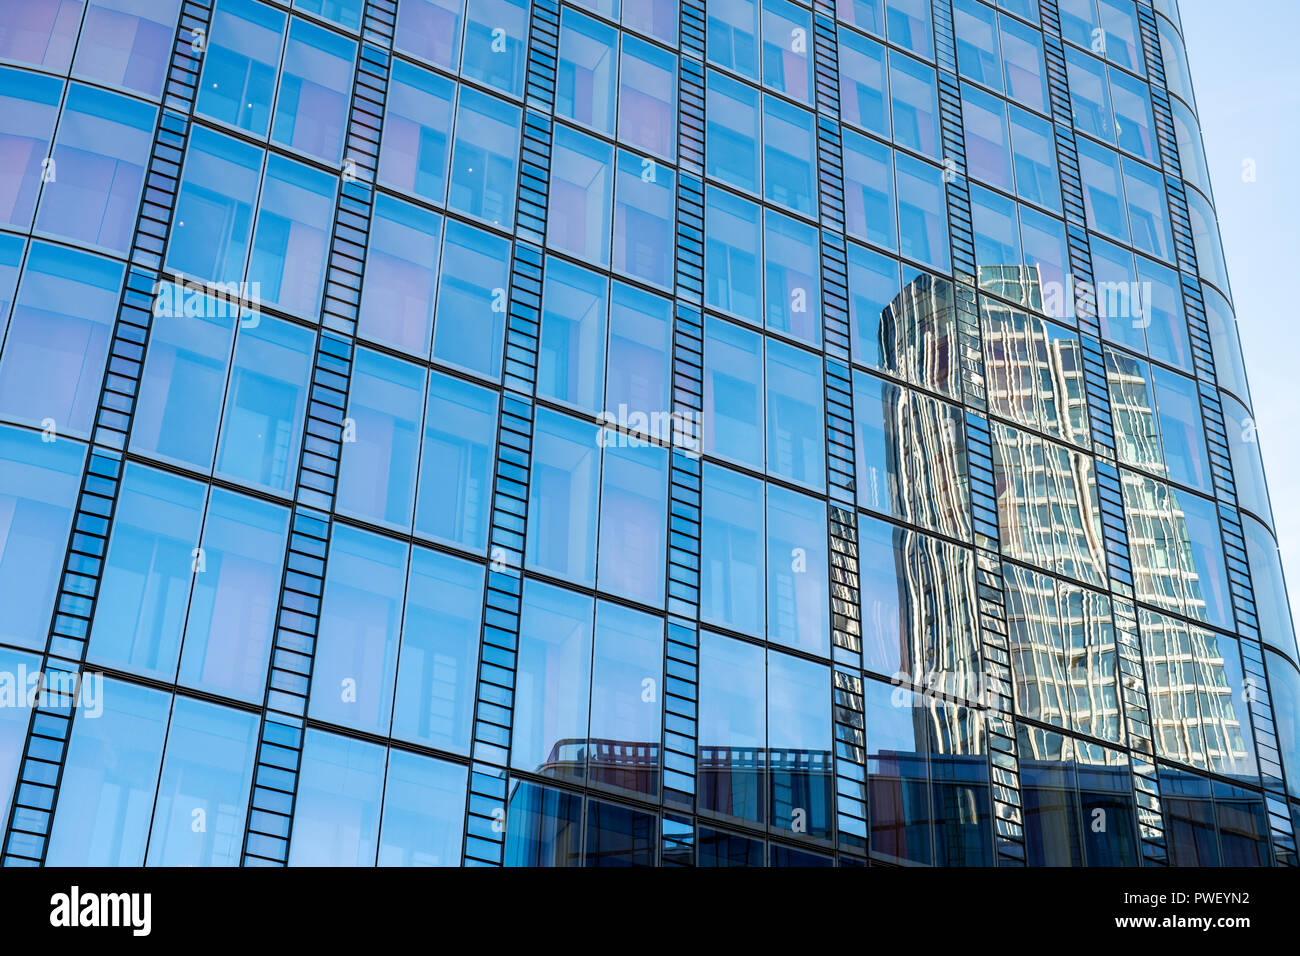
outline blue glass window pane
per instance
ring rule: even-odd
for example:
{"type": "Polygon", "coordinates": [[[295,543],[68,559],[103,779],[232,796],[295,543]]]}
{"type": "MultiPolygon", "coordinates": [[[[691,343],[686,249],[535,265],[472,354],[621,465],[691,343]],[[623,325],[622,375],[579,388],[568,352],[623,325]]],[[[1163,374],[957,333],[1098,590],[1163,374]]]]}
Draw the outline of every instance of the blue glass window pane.
{"type": "Polygon", "coordinates": [[[90,659],[170,682],[174,678],[191,586],[199,565],[198,548],[206,494],[203,484],[131,463],[126,466],[114,520],[88,651],[90,659]]]}
{"type": "Polygon", "coordinates": [[[846,229],[849,234],[891,251],[898,250],[894,172],[889,147],[847,130],[843,133],[846,229]]]}
{"type": "Polygon", "coordinates": [[[1124,242],[1129,240],[1128,223],[1123,204],[1123,188],[1121,184],[1118,155],[1113,151],[1080,138],[1077,145],[1081,176],[1083,181],[1086,213],[1089,227],[1124,242]]]}
{"type": "Polygon", "coordinates": [[[237,282],[242,279],[253,221],[253,205],[256,199],[262,158],[261,150],[196,125],[191,134],[166,261],[169,268],[199,279],[221,282],[237,282]]]}
{"type": "Polygon", "coordinates": [[[849,322],[853,329],[853,361],[899,374],[896,357],[884,344],[881,315],[898,294],[898,261],[849,242],[849,322]]]}
{"type": "Polygon", "coordinates": [[[947,211],[943,175],[939,168],[900,153],[896,153],[898,200],[898,219],[902,253],[941,273],[947,272],[950,266],[947,211]]]}
{"type": "Polygon", "coordinates": [[[970,187],[974,244],[980,287],[1018,301],[1023,301],[1023,289],[1019,267],[1022,260],[1022,254],[1015,201],[978,186],[970,187]],[[1014,278],[1009,282],[1005,281],[1008,270],[1014,278]]]}
{"type": "Polygon", "coordinates": [[[1274,710],[1277,720],[1277,731],[1287,784],[1287,791],[1294,798],[1300,797],[1300,674],[1292,661],[1271,650],[1265,650],[1270,694],[1274,703],[1274,710]]]}
{"type": "Polygon", "coordinates": [[[1169,493],[1171,511],[1176,522],[1180,512],[1183,518],[1181,533],[1183,539],[1180,550],[1184,572],[1187,576],[1187,613],[1220,628],[1231,629],[1234,621],[1218,520],[1214,503],[1199,496],[1171,489],[1169,493]]]}
{"type": "Polygon", "coordinates": [[[655,848],[659,839],[657,815],[590,799],[587,806],[585,844],[583,865],[589,867],[649,867],[655,864],[655,848]]]}
{"type": "Polygon", "coordinates": [[[903,47],[916,54],[928,58],[933,57],[933,48],[931,28],[932,14],[929,0],[885,0],[888,37],[891,42],[903,47]]]}
{"type": "Polygon", "coordinates": [[[421,429],[421,417],[425,401],[425,371],[418,366],[366,349],[357,349],[354,360],[336,494],[336,510],[401,530],[410,529],[421,429]]]}
{"type": "Polygon", "coordinates": [[[762,0],[763,84],[802,102],[812,104],[813,71],[812,54],[813,26],[810,14],[787,0],[762,0]]]}
{"type": "Polygon", "coordinates": [[[184,697],[177,697],[172,711],[154,811],[146,863],[150,866],[239,866],[258,735],[258,715],[184,697]]]}
{"type": "Polygon", "coordinates": [[[1115,130],[1109,93],[1106,78],[1106,68],[1101,61],[1067,45],[1065,49],[1067,63],[1073,121],[1075,128],[1111,144],[1115,143],[1115,130]]]}
{"type": "Polygon", "coordinates": [[[1101,23],[1105,30],[1105,52],[1108,59],[1132,71],[1140,73],[1145,71],[1137,14],[1132,0],[1097,0],[1101,23]]]}
{"type": "Polygon", "coordinates": [[[539,409],[535,425],[526,540],[526,567],[550,573],[565,580],[590,586],[594,584],[597,504],[599,469],[597,429],[591,425],[552,411],[539,409]]]}
{"type": "Polygon", "coordinates": [[[495,392],[434,372],[430,377],[426,409],[415,521],[416,533],[481,552],[486,549],[498,400],[495,392]]]}
{"type": "Polygon", "coordinates": [[[1157,366],[1152,366],[1165,464],[1172,479],[1207,492],[1212,491],[1208,458],[1200,409],[1200,398],[1195,381],[1157,366]]]}
{"type": "Polygon", "coordinates": [[[412,551],[396,687],[396,702],[392,727],[394,737],[461,754],[468,752],[473,713],[483,595],[484,567],[440,552],[418,547],[412,551]]]}
{"type": "Polygon", "coordinates": [[[1292,657],[1297,656],[1297,643],[1277,544],[1267,527],[1250,515],[1243,515],[1243,528],[1259,620],[1260,633],[1264,643],[1292,657]]]}
{"type": "Polygon", "coordinates": [[[613,147],[564,126],[557,126],[554,136],[546,234],[548,247],[567,252],[580,260],[607,267],[609,262],[611,229],[611,195],[613,183],[613,147]]]}
{"type": "Polygon", "coordinates": [[[464,807],[468,770],[466,766],[394,749],[389,751],[378,859],[379,866],[456,866],[460,861],[464,822],[464,807]]]}
{"type": "MultiPolygon", "coordinates": [[[[830,867],[835,865],[832,857],[802,851],[774,844],[769,844],[768,867],[830,867]]],[[[840,863],[844,866],[866,865],[855,860],[848,863],[840,863]]],[[[845,856],[845,860],[852,859],[845,856]]]]}
{"type": "Polygon", "coordinates": [[[818,234],[814,227],[770,210],[764,210],[765,318],[767,328],[782,332],[814,345],[819,344],[821,335],[820,300],[820,260],[818,252],[818,234]]]}
{"type": "Polygon", "coordinates": [[[403,598],[407,574],[407,546],[391,539],[335,523],[328,559],[308,712],[310,717],[384,735],[390,729],[403,598]]]}
{"type": "Polygon", "coordinates": [[[887,138],[890,133],[889,116],[886,104],[888,86],[884,45],[846,30],[839,33],[838,57],[842,121],[887,138]]]}
{"type": "Polygon", "coordinates": [[[36,229],[124,255],[130,243],[152,141],[156,110],[137,101],[80,84],[70,85],[52,154],[54,175],[44,186],[36,222],[36,229]]]}
{"type": "Polygon", "coordinates": [[[968,172],[974,178],[1008,192],[1012,190],[1012,161],[1009,145],[1008,126],[1004,101],[970,85],[962,85],[962,109],[968,172]]]}
{"type": "Polygon", "coordinates": [[[86,448],[76,441],[43,442],[39,433],[0,425],[0,524],[5,529],[0,538],[0,601],[7,610],[0,618],[0,642],[44,651],[49,628],[52,608],[64,562],[65,549],[76,503],[86,448]]]}
{"type": "Polygon", "coordinates": [[[1158,159],[1154,136],[1154,126],[1148,88],[1144,82],[1112,68],[1108,71],[1114,112],[1116,138],[1119,147],[1155,163],[1158,159]]]}
{"type": "Polygon", "coordinates": [[[456,133],[452,156],[452,171],[448,204],[452,208],[507,229],[513,226],[516,191],[516,167],[519,144],[521,113],[519,108],[467,87],[461,87],[456,122],[456,133]]]}
{"type": "Polygon", "coordinates": [[[899,358],[885,338],[885,324],[882,315],[899,293],[899,267],[897,261],[851,242],[848,247],[848,282],[850,321],[852,329],[853,360],[858,363],[900,375],[899,358]]]}
{"type": "Polygon", "coordinates": [[[871,847],[874,853],[889,859],[924,864],[931,863],[930,803],[928,792],[926,714],[916,714],[925,703],[912,692],[873,680],[864,681],[867,735],[868,804],[871,847]]]}
{"type": "Polygon", "coordinates": [[[763,469],[764,413],[762,379],[763,371],[762,336],[739,326],[706,316],[705,327],[704,409],[703,426],[704,449],[707,453],[736,460],[757,469],[763,469]]]}
{"type": "Polygon", "coordinates": [[[632,35],[624,34],[622,41],[618,97],[618,137],[621,142],[672,161],[676,157],[677,121],[677,61],[675,56],[632,35]]]}
{"type": "Polygon", "coordinates": [[[358,322],[358,334],[373,341],[389,345],[421,358],[428,357],[434,318],[434,307],[443,218],[435,213],[378,192],[369,234],[358,322]]]}
{"type": "Polygon", "coordinates": [[[290,24],[281,71],[272,136],[273,141],[300,151],[328,163],[337,164],[342,158],[357,47],[356,42],[295,17],[290,24]]]}
{"type": "Polygon", "coordinates": [[[961,75],[1001,92],[1003,79],[997,33],[997,14],[989,7],[975,0],[955,0],[953,7],[953,25],[956,36],[957,61],[961,75]]]}
{"type": "Polygon", "coordinates": [[[1065,295],[1067,277],[1070,273],[1069,253],[1064,222],[1026,206],[1019,206],[1019,215],[1025,267],[1024,279],[1025,283],[1024,300],[1035,310],[1044,311],[1056,318],[1066,318],[1072,313],[1063,309],[1059,302],[1065,295]]]}
{"type": "Polygon", "coordinates": [[[525,0],[474,0],[467,5],[464,49],[461,70],[462,75],[518,97],[523,93],[528,38],[529,3],[525,0]]]}
{"type": "Polygon", "coordinates": [[[940,157],[940,131],[936,74],[934,68],[892,51],[889,57],[893,140],[900,145],[934,158],[940,157]]]}
{"type": "Polygon", "coordinates": [[[248,269],[249,295],[299,316],[315,320],[319,311],[333,221],[336,179],[323,172],[272,154],[268,160],[261,193],[256,227],[248,269]]]}
{"type": "MultiPolygon", "coordinates": [[[[1181,282],[1176,271],[1142,256],[1136,256],[1138,280],[1142,283],[1140,296],[1141,316],[1146,322],[1146,340],[1151,357],[1191,371],[1192,365],[1187,327],[1184,314],[1181,282]]],[[[1216,367],[1216,372],[1221,383],[1225,376],[1216,367]]]]}
{"type": "Polygon", "coordinates": [[[295,803],[288,863],[293,866],[374,866],[378,850],[381,808],[385,770],[385,749],[378,745],[309,728],[305,733],[297,797],[295,803]]]}
{"type": "MultiPolygon", "coordinates": [[[[1225,293],[1231,294],[1216,215],[1208,200],[1195,189],[1187,189],[1186,196],[1199,272],[1203,278],[1214,283],[1225,293]]],[[[1154,186],[1134,185],[1126,171],[1125,185],[1138,202],[1145,201],[1154,204],[1146,211],[1135,208],[1138,204],[1130,199],[1130,220],[1144,215],[1161,218],[1163,222],[1153,222],[1150,227],[1155,236],[1148,241],[1154,246],[1167,249],[1167,242],[1161,247],[1160,228],[1162,224],[1167,238],[1168,220],[1164,218],[1163,197],[1157,198],[1154,186]]],[[[1173,261],[1168,253],[1160,252],[1167,261],[1173,261]]],[[[1133,226],[1136,235],[1140,226],[1133,226]]],[[[1149,248],[1143,244],[1139,248],[1149,248]]]]}
{"type": "Polygon", "coordinates": [[[594,412],[599,409],[605,368],[606,330],[608,303],[608,280],[603,276],[552,257],[547,257],[543,292],[541,334],[538,349],[537,393],[594,412]]]}
{"type": "Polygon", "coordinates": [[[919,635],[912,634],[906,601],[904,559],[908,546],[903,530],[881,520],[862,516],[859,520],[859,542],[862,626],[865,668],[881,675],[892,676],[910,671],[919,635]]]}
{"type": "Polygon", "coordinates": [[[510,242],[505,239],[454,221],[448,221],[446,228],[438,292],[439,307],[435,315],[433,355],[437,360],[472,371],[493,380],[500,379],[509,282],[510,242]]]}
{"type": "Polygon", "coordinates": [[[1055,144],[1051,123],[1011,104],[1008,109],[1011,126],[1011,138],[1017,195],[1025,201],[1032,202],[1056,212],[1060,212],[1061,200],[1057,174],[1055,144]]]}
{"type": "Polygon", "coordinates": [[[1164,181],[1160,173],[1133,160],[1124,157],[1123,162],[1125,192],[1127,197],[1128,219],[1132,234],[1133,245],[1138,249],[1155,255],[1167,261],[1173,261],[1173,242],[1169,217],[1167,212],[1164,181]]]}
{"type": "MultiPolygon", "coordinates": [[[[757,636],[764,633],[764,573],[763,482],[715,465],[705,464],[702,475],[701,584],[701,619],[757,636]]],[[[710,741],[720,746],[727,744],[726,738],[710,741]]]]}
{"type": "Polygon", "coordinates": [[[672,333],[672,306],[671,301],[616,281],[613,286],[609,326],[608,372],[605,389],[605,409],[619,421],[625,421],[631,428],[664,438],[668,430],[654,428],[654,413],[671,411],[669,400],[670,356],[672,333]],[[651,425],[643,430],[627,419],[630,414],[639,411],[650,417],[651,425]],[[625,408],[628,414],[620,416],[620,408],[625,408]]]}
{"type": "Polygon", "coordinates": [[[187,686],[259,704],[265,696],[267,666],[279,600],[279,589],[289,522],[289,509],[215,487],[211,492],[201,540],[202,570],[195,574],[186,623],[178,680],[187,686]]]}
{"type": "Polygon", "coordinates": [[[816,355],[769,337],[767,341],[766,370],[766,423],[767,471],[819,490],[825,487],[825,465],[823,431],[821,427],[822,395],[822,364],[816,355]]]}
{"type": "Polygon", "coordinates": [[[511,767],[581,782],[585,775],[592,648],[593,599],[530,579],[524,586],[520,630],[514,728],[511,737],[511,767]]]}
{"type": "Polygon", "coordinates": [[[665,289],[673,286],[675,249],[674,227],[675,175],[670,168],[628,151],[619,151],[615,196],[613,269],[665,289]]]}
{"type": "Polygon", "coordinates": [[[759,93],[750,87],[715,71],[709,71],[707,78],[705,152],[707,175],[752,193],[759,191],[759,93]]]}
{"type": "Polygon", "coordinates": [[[279,65],[286,19],[285,14],[266,5],[245,0],[221,0],[213,14],[209,41],[203,54],[204,70],[200,80],[196,111],[246,130],[257,136],[265,136],[268,129],[276,75],[279,65]]]}
{"type": "Polygon", "coordinates": [[[77,42],[78,29],[82,16],[82,0],[26,0],[5,10],[8,27],[0,37],[0,56],[13,59],[59,73],[65,73],[77,42]]]}
{"type": "Polygon", "coordinates": [[[609,136],[613,136],[615,117],[615,80],[617,68],[618,30],[567,8],[562,11],[556,83],[557,88],[555,114],[609,136]]]}
{"type": "Polygon", "coordinates": [[[837,0],[835,7],[837,17],[843,21],[875,35],[884,37],[885,31],[884,7],[883,0],[837,0]]]}
{"type": "Polygon", "coordinates": [[[294,8],[308,11],[354,32],[360,28],[364,7],[364,0],[294,0],[294,8]]]}
{"type": "Polygon", "coordinates": [[[1197,774],[1162,766],[1159,770],[1159,785],[1170,864],[1174,866],[1220,866],[1221,860],[1214,822],[1214,809],[1211,797],[1211,781],[1197,774]]]}
{"type": "Polygon", "coordinates": [[[896,437],[898,415],[906,393],[902,388],[879,378],[861,373],[854,373],[854,416],[857,428],[857,466],[858,506],[898,518],[904,517],[905,508],[901,483],[905,478],[902,458],[903,452],[896,437]]]}
{"type": "Polygon", "coordinates": [[[600,506],[601,516],[597,553],[606,557],[599,562],[597,583],[602,591],[630,598],[652,606],[662,607],[664,602],[666,529],[668,490],[668,452],[660,446],[647,444],[638,448],[639,440],[633,439],[614,448],[611,440],[614,433],[606,429],[602,433],[605,445],[600,506]]]}
{"type": "Polygon", "coordinates": [[[827,588],[826,511],[821,501],[769,484],[767,496],[767,637],[772,641],[822,656],[829,654],[829,598],[827,588]]]}
{"type": "Polygon", "coordinates": [[[426,198],[438,204],[443,202],[446,190],[452,111],[456,85],[453,81],[400,60],[394,60],[386,101],[377,180],[409,194],[426,198]]]}
{"type": "Polygon", "coordinates": [[[465,0],[406,0],[398,6],[394,43],[394,47],[454,72],[459,65],[463,15],[465,0]]]}
{"type": "Polygon", "coordinates": [[[597,604],[592,679],[588,763],[588,782],[593,786],[656,798],[659,791],[659,743],[661,729],[660,686],[664,663],[664,620],[620,605],[602,601],[597,604]]]}
{"type": "Polygon", "coordinates": [[[698,867],[759,867],[763,865],[763,855],[764,845],[762,841],[706,827],[699,827],[698,867]]]}
{"type": "Polygon", "coordinates": [[[629,2],[623,10],[623,23],[624,27],[657,39],[670,46],[676,46],[678,41],[677,4],[670,0],[644,0],[644,2],[629,2]]]}
{"type": "Polygon", "coordinates": [[[19,422],[50,430],[49,434],[87,434],[93,425],[123,273],[122,264],[62,246],[32,243],[0,358],[0,414],[19,422]]]}
{"type": "Polygon", "coordinates": [[[169,284],[159,290],[163,303],[182,301],[181,313],[170,308],[154,318],[131,435],[130,450],[174,462],[191,465],[206,473],[212,465],[238,310],[238,306],[169,284]],[[184,315],[184,308],[191,307],[194,314],[184,315]]]}
{"type": "Polygon", "coordinates": [[[709,60],[756,81],[758,80],[759,37],[759,0],[715,0],[707,7],[707,51],[709,60]]]}
{"type": "Polygon", "coordinates": [[[62,778],[58,809],[50,833],[46,864],[52,866],[143,866],[171,699],[167,693],[107,678],[83,685],[83,699],[73,726],[62,778]],[[88,708],[85,686],[97,686],[98,705],[88,708]]]}
{"type": "Polygon", "coordinates": [[[758,267],[760,256],[759,206],[711,187],[706,191],[706,213],[705,270],[706,304],[744,317],[751,322],[756,320],[761,290],[761,278],[758,267]]]}
{"type": "MultiPolygon", "coordinates": [[[[1263,466],[1256,424],[1250,412],[1232,396],[1221,393],[1225,431],[1231,459],[1239,507],[1265,520],[1268,525],[1273,526],[1273,520],[1263,466]]],[[[1199,407],[1194,421],[1200,424],[1199,407]]]]}
{"type": "Polygon", "coordinates": [[[1226,389],[1248,404],[1250,400],[1240,342],[1235,317],[1231,306],[1221,293],[1208,286],[1203,286],[1206,315],[1215,361],[1215,370],[1220,390],[1226,389]]]}
{"type": "Polygon", "coordinates": [[[999,21],[1004,76],[1008,98],[1041,113],[1048,113],[1048,98],[1046,73],[1043,56],[1041,35],[1035,30],[1000,14],[999,21]]]}
{"type": "Polygon", "coordinates": [[[217,459],[217,473],[274,492],[287,493],[295,479],[315,343],[312,331],[264,316],[257,325],[244,325],[237,337],[217,459]]]}
{"type": "Polygon", "coordinates": [[[22,759],[31,713],[27,704],[39,681],[42,662],[40,655],[22,653],[0,646],[0,672],[5,675],[5,693],[14,695],[9,706],[0,708],[0,810],[7,820],[13,793],[22,759]]]}
{"type": "Polygon", "coordinates": [[[776,652],[767,654],[767,716],[770,781],[770,822],[773,828],[791,835],[829,839],[832,834],[833,802],[832,797],[833,783],[830,667],[776,652]]]}
{"type": "Polygon", "coordinates": [[[513,781],[507,809],[504,859],[507,867],[571,867],[581,865],[582,817],[583,797],[535,784],[513,781]]]}
{"type": "Polygon", "coordinates": [[[765,96],[763,116],[763,156],[765,195],[767,199],[811,216],[816,214],[816,192],[814,171],[816,164],[814,116],[771,96],[765,96]]]}
{"type": "Polygon", "coordinates": [[[1146,338],[1143,331],[1144,317],[1139,300],[1135,303],[1133,294],[1138,288],[1133,255],[1125,249],[1091,235],[1089,241],[1092,254],[1095,291],[1099,318],[1103,337],[1141,354],[1146,353],[1146,338]]]}
{"type": "Polygon", "coordinates": [[[700,634],[698,747],[697,762],[699,806],[703,809],[761,825],[767,819],[765,777],[766,755],[766,683],[763,648],[705,631],[700,634]]]}

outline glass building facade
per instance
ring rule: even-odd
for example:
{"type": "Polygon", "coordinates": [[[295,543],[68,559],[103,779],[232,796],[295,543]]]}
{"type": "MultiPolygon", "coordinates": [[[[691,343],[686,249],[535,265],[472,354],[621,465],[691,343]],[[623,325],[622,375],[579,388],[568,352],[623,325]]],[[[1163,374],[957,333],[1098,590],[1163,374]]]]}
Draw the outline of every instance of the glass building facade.
{"type": "Polygon", "coordinates": [[[1300,671],[1175,0],[0,0],[0,647],[0,804],[5,865],[1295,865],[1300,802],[1300,671]]]}

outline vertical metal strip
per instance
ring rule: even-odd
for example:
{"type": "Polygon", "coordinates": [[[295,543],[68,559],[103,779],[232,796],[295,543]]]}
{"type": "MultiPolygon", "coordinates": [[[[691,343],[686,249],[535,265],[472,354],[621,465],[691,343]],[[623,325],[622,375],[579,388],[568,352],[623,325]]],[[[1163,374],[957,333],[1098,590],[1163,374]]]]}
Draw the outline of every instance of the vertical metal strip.
{"type": "Polygon", "coordinates": [[[173,41],[167,78],[133,234],[130,259],[114,323],[91,436],[41,668],[41,689],[31,713],[6,829],[2,857],[4,865],[42,865],[46,858],[50,828],[57,803],[84,666],[87,644],[98,598],[111,525],[115,511],[150,331],[163,254],[171,224],[197,87],[200,56],[191,44],[208,29],[212,5],[206,0],[184,0],[173,41]]]}
{"type": "Polygon", "coordinates": [[[676,278],[672,352],[672,412],[675,425],[670,463],[668,533],[667,635],[663,703],[663,806],[694,814],[697,791],[697,730],[701,504],[701,425],[703,408],[703,267],[704,197],[702,180],[704,157],[704,77],[705,9],[702,0],[685,0],[680,5],[680,27],[678,156],[680,165],[676,214],[676,278]],[[694,430],[685,435],[683,425],[694,430]]]}
{"type": "Polygon", "coordinates": [[[824,356],[824,414],[828,501],[829,593],[833,665],[831,694],[834,731],[835,831],[839,849],[860,855],[868,853],[868,824],[864,695],[861,650],[860,576],[856,500],[854,431],[843,162],[840,122],[838,34],[833,3],[817,0],[814,5],[814,39],[817,121],[817,156],[819,196],[822,333],[824,356]]]}

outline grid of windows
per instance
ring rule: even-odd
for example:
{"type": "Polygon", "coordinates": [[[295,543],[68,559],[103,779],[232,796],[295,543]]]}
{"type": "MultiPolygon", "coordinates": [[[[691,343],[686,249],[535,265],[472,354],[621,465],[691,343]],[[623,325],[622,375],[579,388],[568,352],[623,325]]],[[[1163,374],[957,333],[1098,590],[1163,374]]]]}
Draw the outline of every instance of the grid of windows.
{"type": "MultiPolygon", "coordinates": [[[[493,820],[506,865],[992,865],[994,725],[1010,726],[1022,778],[1024,856],[1033,865],[1136,865],[1142,858],[1134,776],[1157,776],[1171,862],[1295,863],[1295,849],[1265,815],[1264,794],[1300,796],[1297,654],[1181,41],[1164,8],[1139,0],[1040,1],[896,0],[642,0],[399,0],[389,37],[369,26],[374,1],[215,0],[183,145],[133,419],[88,601],[87,689],[76,713],[43,863],[231,866],[247,861],[267,750],[264,722],[289,595],[308,595],[314,630],[292,813],[282,813],[290,865],[458,865],[493,820]],[[332,327],[322,313],[347,297],[355,322],[326,545],[303,565],[291,548],[302,463],[330,454],[310,425],[332,327]],[[380,49],[386,83],[367,221],[356,221],[345,189],[358,178],[348,136],[368,51],[380,49]],[[1003,711],[988,694],[987,578],[1003,593],[1011,701],[1003,711]],[[492,597],[503,530],[520,542],[512,626],[492,597]],[[476,790],[484,720],[499,726],[500,807],[476,790]],[[697,643],[682,660],[679,554],[688,555],[697,643]],[[365,250],[353,294],[331,279],[342,234],[365,250]],[[1155,764],[1120,675],[1137,662],[1155,764]],[[508,430],[522,380],[528,387],[529,433],[508,430]],[[1113,815],[1109,840],[1087,824],[1098,809],[1113,815]],[[1069,92],[1065,109],[1048,94],[1054,69],[1069,92]],[[960,167],[943,151],[948,132],[965,148],[960,167]],[[525,246],[539,263],[535,280],[516,265],[525,246]],[[1153,117],[1171,112],[1174,152],[1153,117]]],[[[147,170],[173,103],[164,92],[182,1],[33,0],[0,42],[0,324],[0,601],[0,677],[37,672],[82,520],[78,496],[105,393],[117,373],[113,318],[130,295],[147,170]]],[[[0,708],[0,794],[5,795],[7,855],[30,842],[15,784],[31,734],[25,709],[0,708]]]]}

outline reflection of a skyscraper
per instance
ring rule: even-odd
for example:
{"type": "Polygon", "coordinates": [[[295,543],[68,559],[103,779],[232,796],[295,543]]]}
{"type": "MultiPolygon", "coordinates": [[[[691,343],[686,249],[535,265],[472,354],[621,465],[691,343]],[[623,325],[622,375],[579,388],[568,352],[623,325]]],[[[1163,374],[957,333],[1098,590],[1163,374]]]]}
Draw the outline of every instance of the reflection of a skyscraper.
{"type": "MultiPolygon", "coordinates": [[[[1056,588],[1018,575],[1021,597],[1009,608],[1019,699],[1039,719],[1106,739],[1118,740],[1118,700],[1110,701],[1113,635],[1096,644],[1100,616],[1110,617],[1105,596],[1074,586],[1064,586],[1078,601],[1033,592],[1056,588]]],[[[1098,586],[1103,585],[1104,545],[1091,457],[996,422],[992,431],[1000,463],[997,488],[1004,526],[1004,551],[1016,559],[1098,586]]],[[[1086,449],[1089,439],[1080,341],[1072,332],[1056,333],[1044,319],[982,297],[981,309],[988,401],[995,414],[1086,449]]],[[[1202,629],[1180,641],[1152,641],[1144,626],[1144,646],[1150,647],[1146,661],[1157,736],[1166,739],[1161,752],[1179,759],[1199,758],[1221,767],[1237,767],[1246,756],[1241,715],[1236,713],[1222,655],[1213,647],[1215,635],[1202,629]]],[[[1123,470],[1129,543],[1134,555],[1136,597],[1205,619],[1205,602],[1192,554],[1185,516],[1169,486],[1123,470]]],[[[1164,476],[1150,383],[1141,376],[1141,365],[1111,360],[1108,379],[1117,439],[1130,442],[1127,459],[1154,463],[1164,476]]],[[[995,292],[996,280],[1034,290],[1038,279],[1027,268],[1019,280],[1010,266],[980,285],[995,292]]]]}

